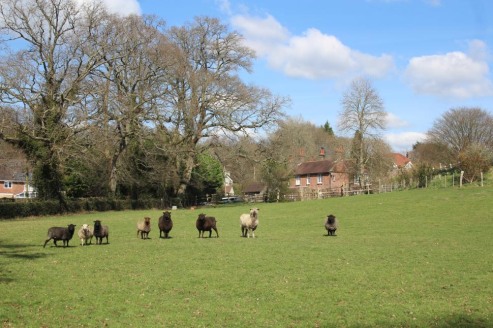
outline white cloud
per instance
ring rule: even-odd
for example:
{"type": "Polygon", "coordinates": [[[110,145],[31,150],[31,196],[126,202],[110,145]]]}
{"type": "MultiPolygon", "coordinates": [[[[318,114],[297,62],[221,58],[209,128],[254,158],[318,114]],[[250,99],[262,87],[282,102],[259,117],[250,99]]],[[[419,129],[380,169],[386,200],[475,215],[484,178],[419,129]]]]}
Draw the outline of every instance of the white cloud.
{"type": "Polygon", "coordinates": [[[229,0],[216,0],[215,2],[219,7],[221,11],[229,15],[229,14],[233,13],[231,11],[231,5],[229,0]]]}
{"type": "Polygon", "coordinates": [[[400,118],[394,114],[392,113],[387,113],[386,120],[386,127],[391,129],[394,128],[400,128],[408,126],[408,122],[405,121],[400,118]]]}
{"type": "Polygon", "coordinates": [[[237,15],[232,18],[232,25],[245,36],[247,45],[256,51],[257,55],[266,59],[270,66],[283,72],[288,76],[312,79],[324,79],[328,78],[339,79],[345,79],[362,75],[373,77],[382,77],[394,68],[393,58],[389,55],[374,56],[354,50],[344,44],[335,36],[322,33],[319,29],[312,28],[308,29],[301,35],[293,35],[274,18],[270,16],[263,18],[253,17],[246,15],[237,15]]]}
{"type": "MultiPolygon", "coordinates": [[[[141,15],[141,9],[139,4],[137,0],[104,0],[102,1],[110,13],[120,14],[124,16],[134,14],[141,15]]],[[[76,0],[80,3],[94,1],[92,0],[76,0]]]]}
{"type": "Polygon", "coordinates": [[[384,135],[384,138],[389,145],[390,145],[392,149],[399,152],[403,152],[412,150],[412,146],[418,142],[423,142],[426,138],[426,134],[418,132],[405,132],[401,133],[389,133],[384,135]]]}
{"type": "Polygon", "coordinates": [[[470,50],[469,54],[464,53],[459,51],[447,53],[443,55],[435,55],[416,57],[411,59],[405,72],[405,78],[416,93],[427,94],[447,97],[466,98],[477,96],[489,96],[493,95],[493,83],[489,76],[489,67],[486,58],[488,57],[486,46],[483,42],[476,40],[470,43],[470,50]]]}

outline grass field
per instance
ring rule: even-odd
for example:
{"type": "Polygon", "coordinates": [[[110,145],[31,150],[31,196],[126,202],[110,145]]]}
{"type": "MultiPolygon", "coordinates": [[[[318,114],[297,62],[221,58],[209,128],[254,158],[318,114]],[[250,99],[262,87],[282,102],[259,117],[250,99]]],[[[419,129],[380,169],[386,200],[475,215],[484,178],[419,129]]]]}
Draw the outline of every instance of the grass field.
{"type": "Polygon", "coordinates": [[[240,238],[239,215],[249,209],[249,205],[173,211],[174,227],[168,240],[158,238],[157,220],[161,211],[128,211],[0,221],[0,322],[6,327],[493,327],[493,187],[470,187],[460,189],[418,190],[281,204],[260,204],[260,223],[255,239],[240,238]],[[42,247],[48,227],[75,224],[91,223],[97,218],[110,227],[110,244],[81,247],[75,235],[68,248],[42,247]],[[199,239],[194,222],[201,211],[218,219],[219,238],[199,239]],[[136,237],[136,221],[148,215],[152,217],[151,240],[141,240],[136,237]],[[323,225],[324,217],[332,212],[339,218],[340,226],[336,237],[327,237],[323,225]]]}

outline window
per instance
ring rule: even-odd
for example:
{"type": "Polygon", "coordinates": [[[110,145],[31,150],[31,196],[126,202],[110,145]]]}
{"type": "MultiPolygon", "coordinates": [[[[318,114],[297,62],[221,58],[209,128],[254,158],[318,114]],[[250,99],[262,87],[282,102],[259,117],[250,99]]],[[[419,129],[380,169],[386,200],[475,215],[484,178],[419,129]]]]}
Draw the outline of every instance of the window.
{"type": "Polygon", "coordinates": [[[10,181],[4,181],[4,188],[7,189],[12,189],[12,182],[10,181]]]}
{"type": "Polygon", "coordinates": [[[301,184],[301,179],[299,175],[297,176],[296,176],[295,180],[295,184],[296,186],[300,186],[301,184]]]}
{"type": "Polygon", "coordinates": [[[310,185],[310,181],[311,177],[309,173],[306,178],[306,185],[310,185]]]}
{"type": "Polygon", "coordinates": [[[323,176],[320,172],[317,177],[317,184],[323,184],[323,176]]]}

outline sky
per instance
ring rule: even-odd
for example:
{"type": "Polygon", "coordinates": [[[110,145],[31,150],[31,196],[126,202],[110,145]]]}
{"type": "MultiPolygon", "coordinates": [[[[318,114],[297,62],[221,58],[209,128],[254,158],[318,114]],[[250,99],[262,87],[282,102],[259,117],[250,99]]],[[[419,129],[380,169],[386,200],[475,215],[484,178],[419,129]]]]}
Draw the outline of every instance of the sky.
{"type": "Polygon", "coordinates": [[[164,0],[104,0],[110,10],[124,15],[131,14],[155,15],[165,20],[168,27],[186,25],[198,16],[214,17],[244,36],[246,44],[256,51],[253,73],[241,75],[245,82],[270,89],[273,94],[289,97],[292,103],[285,110],[289,116],[311,122],[320,127],[327,121],[338,135],[343,135],[337,127],[342,109],[341,99],[355,78],[368,78],[383,101],[387,114],[387,128],[380,134],[396,152],[406,153],[417,141],[423,141],[426,133],[443,114],[453,108],[478,107],[493,115],[493,75],[491,71],[493,62],[493,0],[308,0],[300,1],[278,0],[183,0],[179,2],[164,0]]]}

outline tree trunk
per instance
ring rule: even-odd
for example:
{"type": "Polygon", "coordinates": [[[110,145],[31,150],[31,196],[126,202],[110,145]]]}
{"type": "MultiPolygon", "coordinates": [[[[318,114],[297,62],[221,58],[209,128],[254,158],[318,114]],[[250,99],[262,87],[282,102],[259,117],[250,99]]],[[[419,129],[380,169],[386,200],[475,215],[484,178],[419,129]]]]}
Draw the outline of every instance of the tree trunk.
{"type": "Polygon", "coordinates": [[[186,191],[186,189],[190,182],[192,175],[193,168],[195,167],[195,153],[193,152],[189,152],[191,153],[187,153],[187,157],[184,161],[184,166],[182,176],[180,180],[180,184],[178,189],[177,192],[178,195],[184,195],[186,191]]]}

